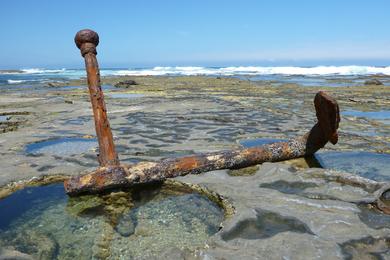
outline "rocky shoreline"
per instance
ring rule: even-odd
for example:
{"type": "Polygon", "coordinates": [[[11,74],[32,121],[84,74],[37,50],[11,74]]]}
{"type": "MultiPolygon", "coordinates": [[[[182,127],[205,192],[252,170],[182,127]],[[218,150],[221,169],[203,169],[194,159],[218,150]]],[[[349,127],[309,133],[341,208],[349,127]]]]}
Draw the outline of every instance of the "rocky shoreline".
{"type": "MultiPolygon", "coordinates": [[[[102,84],[112,86],[127,80],[130,84],[122,84],[104,91],[111,125],[120,159],[125,163],[156,160],[202,152],[209,152],[240,147],[240,140],[260,138],[287,139],[304,133],[316,122],[312,100],[317,90],[323,90],[335,97],[339,104],[341,112],[348,111],[374,112],[390,110],[389,85],[365,85],[357,87],[314,87],[230,78],[192,76],[188,77],[146,77],[108,77],[102,79],[102,84]]],[[[178,178],[179,181],[203,186],[229,199],[236,209],[236,214],[224,224],[224,228],[208,241],[208,250],[200,249],[195,255],[200,258],[260,258],[266,255],[276,258],[314,258],[329,259],[377,255],[389,257],[390,226],[383,219],[389,218],[379,212],[365,210],[364,203],[375,197],[375,193],[382,184],[372,190],[320,177],[329,174],[330,170],[311,168],[305,158],[279,163],[268,163],[240,172],[218,171],[178,178]],[[380,224],[371,223],[374,218],[378,219],[380,224]]],[[[62,180],[64,176],[77,175],[84,171],[90,171],[98,166],[94,148],[74,154],[71,142],[46,150],[40,142],[68,138],[93,139],[95,134],[87,87],[71,88],[65,86],[85,86],[85,80],[75,80],[45,88],[43,92],[22,93],[8,90],[0,98],[0,114],[9,118],[0,124],[17,123],[17,128],[0,128],[0,138],[1,156],[0,185],[5,196],[25,180],[36,179],[35,185],[48,180],[62,180]],[[39,143],[39,152],[26,152],[26,145],[39,143]],[[62,153],[56,153],[59,146],[62,153]]],[[[363,151],[390,154],[390,124],[383,118],[355,116],[351,114],[342,115],[339,143],[335,146],[328,144],[325,151],[363,151]]],[[[179,249],[171,249],[164,253],[166,257],[188,258],[195,256],[179,249]]]]}

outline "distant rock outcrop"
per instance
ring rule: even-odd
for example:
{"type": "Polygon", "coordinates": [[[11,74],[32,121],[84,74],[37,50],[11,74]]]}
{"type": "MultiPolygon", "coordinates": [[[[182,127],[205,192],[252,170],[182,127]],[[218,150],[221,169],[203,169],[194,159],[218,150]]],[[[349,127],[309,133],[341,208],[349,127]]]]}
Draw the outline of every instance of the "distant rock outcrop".
{"type": "Polygon", "coordinates": [[[114,86],[118,88],[128,88],[135,85],[139,85],[138,84],[135,80],[124,80],[126,81],[122,81],[115,84],[114,86]]]}
{"type": "Polygon", "coordinates": [[[366,80],[364,83],[364,85],[383,85],[383,84],[380,80],[376,79],[368,79],[370,80],[366,80]]]}

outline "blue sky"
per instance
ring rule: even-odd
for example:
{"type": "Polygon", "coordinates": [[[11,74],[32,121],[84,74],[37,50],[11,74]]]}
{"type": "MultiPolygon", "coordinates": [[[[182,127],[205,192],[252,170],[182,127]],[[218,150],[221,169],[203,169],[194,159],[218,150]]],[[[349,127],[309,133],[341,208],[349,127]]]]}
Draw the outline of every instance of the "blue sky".
{"type": "Polygon", "coordinates": [[[98,57],[101,67],[140,67],[162,65],[232,66],[243,65],[324,65],[335,64],[390,65],[390,0],[283,0],[256,1],[242,0],[238,1],[174,0],[155,1],[149,0],[126,1],[50,0],[1,0],[0,5],[1,38],[0,45],[0,68],[27,68],[32,67],[55,68],[79,68],[84,65],[72,39],[79,29],[90,28],[99,33],[101,42],[98,48],[98,57]]]}

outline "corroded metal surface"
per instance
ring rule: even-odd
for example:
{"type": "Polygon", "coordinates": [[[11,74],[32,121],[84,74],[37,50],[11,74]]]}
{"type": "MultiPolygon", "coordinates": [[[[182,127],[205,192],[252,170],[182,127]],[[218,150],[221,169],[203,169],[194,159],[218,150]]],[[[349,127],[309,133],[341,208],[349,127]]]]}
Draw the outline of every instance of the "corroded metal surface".
{"type": "Polygon", "coordinates": [[[99,42],[99,38],[96,32],[89,30],[80,30],[75,37],[75,42],[85,60],[85,64],[87,73],[88,84],[94,117],[96,132],[98,138],[99,148],[99,153],[98,157],[100,166],[107,166],[109,165],[114,166],[119,165],[119,162],[117,154],[115,150],[115,146],[113,141],[113,137],[108,120],[106,107],[100,81],[100,74],[98,64],[96,57],[96,47],[99,42]]]}
{"type": "Polygon", "coordinates": [[[101,167],[94,172],[81,176],[73,177],[63,183],[68,194],[73,195],[85,192],[99,192],[111,188],[163,180],[189,174],[197,174],[209,171],[223,169],[236,169],[250,166],[265,162],[273,162],[297,158],[313,154],[329,141],[335,145],[338,139],[337,130],[340,120],[338,103],[332,97],[321,91],[316,94],[314,102],[318,121],[308,133],[303,136],[292,139],[286,142],[280,142],[251,148],[209,153],[179,158],[166,159],[158,162],[144,162],[132,165],[120,165],[115,150],[111,132],[106,114],[106,110],[100,83],[99,71],[96,56],[96,46],[99,40],[97,34],[89,30],[83,30],[76,35],[75,41],[85,59],[92,105],[94,113],[96,130],[99,142],[100,153],[99,160],[101,167]]]}
{"type": "MultiPolygon", "coordinates": [[[[304,136],[295,138],[285,142],[281,142],[250,148],[201,154],[187,157],[166,159],[156,162],[144,162],[132,165],[123,165],[115,167],[102,167],[93,172],[83,176],[79,176],[71,178],[65,182],[65,188],[67,193],[72,195],[84,192],[97,192],[111,188],[155,181],[159,181],[169,178],[191,174],[196,174],[209,171],[223,169],[232,169],[245,167],[265,162],[273,162],[291,159],[306,156],[312,154],[324,146],[330,138],[337,136],[337,130],[339,118],[337,102],[322,91],[316,94],[315,105],[318,119],[318,123],[304,136]],[[325,118],[335,120],[322,120],[325,118]]],[[[332,140],[337,143],[337,138],[332,140]]]]}

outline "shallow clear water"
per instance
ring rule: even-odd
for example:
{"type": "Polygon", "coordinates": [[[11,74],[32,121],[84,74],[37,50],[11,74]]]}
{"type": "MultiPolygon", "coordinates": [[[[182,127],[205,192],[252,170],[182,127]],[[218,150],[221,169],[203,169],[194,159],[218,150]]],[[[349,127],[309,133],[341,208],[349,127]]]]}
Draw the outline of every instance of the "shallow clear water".
{"type": "Polygon", "coordinates": [[[64,156],[84,153],[94,149],[97,147],[97,143],[96,139],[78,138],[58,138],[29,144],[26,146],[25,151],[28,154],[42,154],[51,155],[64,156]]]}
{"type": "Polygon", "coordinates": [[[202,247],[209,236],[217,232],[224,217],[223,211],[214,203],[207,198],[190,190],[173,188],[166,185],[157,184],[153,186],[144,186],[139,189],[112,192],[102,195],[90,195],[74,198],[69,198],[65,195],[62,184],[55,184],[46,186],[23,189],[0,201],[0,248],[30,255],[37,258],[46,259],[87,259],[108,257],[110,259],[141,257],[146,258],[158,255],[173,248],[193,250],[197,247],[202,247]]]}
{"type": "Polygon", "coordinates": [[[342,111],[342,115],[347,116],[360,117],[372,119],[379,121],[380,121],[386,124],[390,124],[390,110],[372,111],[365,111],[351,110],[347,110],[343,112],[342,111]]]}
{"type": "Polygon", "coordinates": [[[351,173],[357,174],[363,177],[379,181],[390,181],[390,154],[384,154],[365,152],[321,152],[315,154],[315,156],[321,165],[322,167],[331,169],[342,170],[351,173]]]}
{"type": "Polygon", "coordinates": [[[134,93],[111,93],[107,95],[109,96],[109,97],[117,99],[131,99],[143,97],[146,95],[134,93]]]}
{"type": "Polygon", "coordinates": [[[264,75],[260,76],[250,77],[248,79],[252,81],[269,81],[277,85],[288,84],[298,84],[302,86],[320,86],[341,87],[355,85],[362,85],[362,82],[356,81],[358,82],[352,81],[350,77],[346,76],[338,80],[332,77],[322,76],[307,76],[297,75],[293,76],[273,75],[264,75]]]}
{"type": "Polygon", "coordinates": [[[259,138],[257,139],[248,139],[240,140],[239,143],[246,148],[247,148],[269,144],[277,142],[283,142],[287,140],[282,139],[264,138],[259,138]]]}
{"type": "Polygon", "coordinates": [[[10,117],[8,116],[4,116],[0,115],[0,122],[4,122],[8,121],[10,117]]]}

